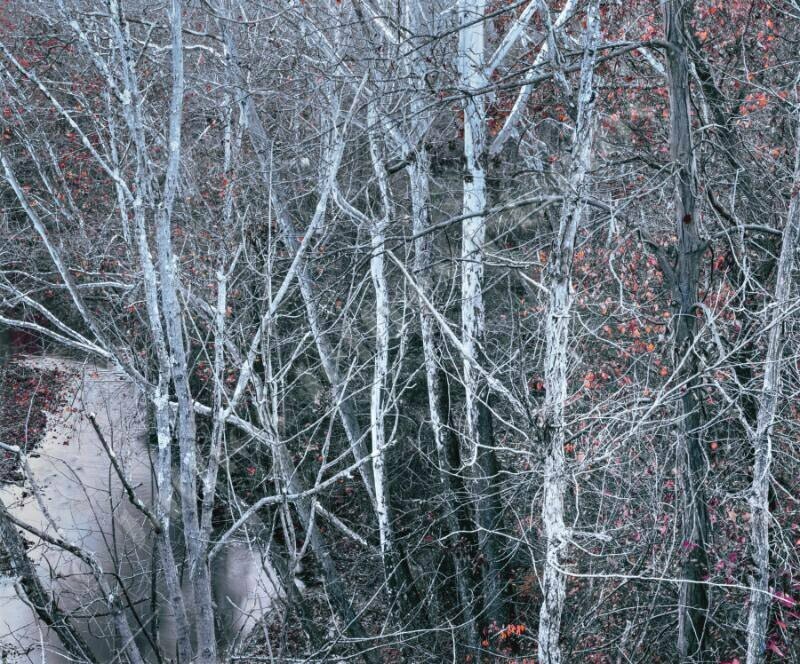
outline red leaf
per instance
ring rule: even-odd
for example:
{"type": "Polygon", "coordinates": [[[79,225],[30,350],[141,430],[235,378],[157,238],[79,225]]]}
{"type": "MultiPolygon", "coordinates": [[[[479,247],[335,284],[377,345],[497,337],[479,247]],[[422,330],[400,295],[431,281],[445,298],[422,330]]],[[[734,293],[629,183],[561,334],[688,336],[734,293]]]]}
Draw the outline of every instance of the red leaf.
{"type": "Polygon", "coordinates": [[[772,652],[776,655],[783,658],[785,655],[774,640],[770,640],[766,646],[768,650],[772,652]]]}

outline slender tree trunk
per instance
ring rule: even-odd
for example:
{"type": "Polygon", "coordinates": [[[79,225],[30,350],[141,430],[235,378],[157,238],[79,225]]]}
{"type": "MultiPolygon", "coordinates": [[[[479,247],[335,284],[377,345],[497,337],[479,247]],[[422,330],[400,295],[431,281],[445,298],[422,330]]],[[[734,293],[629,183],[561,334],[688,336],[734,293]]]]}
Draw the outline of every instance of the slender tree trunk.
{"type": "Polygon", "coordinates": [[[792,274],[800,229],[800,117],[798,117],[797,142],[792,194],[787,222],[784,230],[775,287],[775,296],[769,321],[768,342],[763,382],[755,430],[752,436],[754,463],[750,498],[751,514],[751,546],[754,570],[751,587],[747,640],[747,664],[761,664],[765,659],[768,618],[770,601],[769,570],[770,474],[772,455],[771,433],[781,389],[781,357],[783,333],[783,320],[789,304],[792,284],[792,274]]]}
{"type": "Polygon", "coordinates": [[[565,406],[568,394],[568,378],[567,374],[570,312],[573,299],[571,276],[575,239],[584,209],[583,196],[590,164],[594,130],[594,94],[593,75],[600,21],[598,0],[594,0],[587,8],[587,17],[576,123],[568,183],[570,195],[563,204],[555,239],[545,272],[545,284],[548,290],[548,304],[545,322],[545,368],[544,381],[546,394],[543,406],[541,436],[546,455],[544,470],[544,489],[542,516],[546,550],[542,583],[543,599],[540,611],[538,638],[539,661],[543,664],[561,664],[560,629],[566,594],[566,578],[562,570],[562,563],[570,535],[564,519],[564,502],[566,489],[565,430],[565,406]]]}
{"type": "MultiPolygon", "coordinates": [[[[137,198],[132,205],[140,266],[142,270],[145,296],[145,302],[151,336],[158,364],[158,379],[155,386],[148,395],[153,405],[156,423],[157,443],[156,483],[157,495],[156,511],[162,530],[157,536],[159,557],[164,578],[167,596],[176,626],[177,654],[181,660],[192,657],[192,649],[189,622],[170,536],[170,527],[173,497],[172,464],[172,433],[169,400],[170,363],[162,323],[158,295],[158,283],[156,270],[149,248],[145,218],[141,199],[137,198]]],[[[137,180],[140,189],[146,191],[147,176],[142,160],[137,161],[137,180]]],[[[131,117],[131,122],[135,127],[135,119],[131,117]]]]}
{"type": "Polygon", "coordinates": [[[196,427],[193,402],[189,381],[188,362],[184,337],[182,312],[178,297],[177,260],[172,247],[170,223],[174,200],[177,193],[181,154],[181,132],[184,90],[182,24],[182,6],[180,0],[172,0],[169,12],[172,42],[172,78],[173,86],[170,103],[169,130],[169,155],[161,204],[155,216],[155,232],[162,303],[174,385],[178,404],[177,419],[177,435],[180,452],[179,479],[182,519],[189,572],[194,598],[195,625],[197,644],[196,661],[200,664],[216,664],[216,643],[213,599],[207,554],[207,542],[201,542],[197,497],[196,427]]]}
{"type": "MultiPolygon", "coordinates": [[[[375,297],[375,354],[370,403],[370,430],[372,442],[372,464],[375,487],[375,500],[379,531],[381,553],[387,583],[391,591],[395,584],[391,581],[397,561],[389,509],[388,488],[385,475],[386,449],[387,443],[384,422],[384,394],[388,369],[389,335],[389,297],[384,264],[384,248],[385,236],[391,212],[387,177],[375,131],[377,119],[374,109],[374,104],[370,104],[368,113],[370,153],[378,184],[383,209],[379,219],[368,220],[372,253],[370,261],[370,269],[375,297]]],[[[394,598],[390,596],[390,602],[394,604],[394,598]]]]}
{"type": "MultiPolygon", "coordinates": [[[[420,306],[420,326],[425,367],[428,402],[442,492],[442,499],[447,525],[451,538],[456,538],[456,542],[451,542],[455,592],[460,609],[464,612],[464,621],[467,625],[467,638],[469,643],[477,643],[478,633],[467,586],[471,574],[461,549],[460,541],[468,542],[472,527],[468,511],[465,507],[466,492],[461,476],[461,463],[458,438],[449,427],[449,400],[447,394],[448,388],[444,371],[439,365],[441,358],[435,319],[425,307],[420,306]]],[[[433,302],[432,262],[433,258],[431,233],[424,233],[429,227],[429,155],[422,147],[407,169],[410,183],[413,229],[415,239],[414,267],[420,288],[429,301],[433,302]]]]}
{"type": "Polygon", "coordinates": [[[699,236],[695,207],[695,176],[689,108],[689,65],[684,33],[686,13],[691,9],[681,0],[664,0],[663,5],[665,25],[670,103],[670,153],[675,171],[675,221],[678,240],[678,261],[673,288],[676,313],[674,320],[674,343],[675,361],[681,364],[679,381],[685,384],[678,430],[677,455],[681,490],[682,552],[684,556],[679,594],[678,652],[682,661],[699,661],[703,656],[706,619],[709,605],[708,589],[704,582],[708,573],[708,551],[709,523],[704,486],[707,467],[701,440],[703,421],[697,384],[697,359],[691,348],[694,341],[697,322],[695,307],[697,299],[699,260],[704,246],[699,236]]]}
{"type": "Polygon", "coordinates": [[[157,440],[157,463],[156,472],[157,506],[156,510],[162,530],[157,537],[157,548],[165,585],[167,600],[175,623],[176,639],[176,654],[181,661],[188,657],[191,662],[192,648],[189,619],[171,539],[171,515],[173,500],[172,465],[172,439],[170,423],[171,416],[169,403],[167,381],[161,378],[152,400],[154,404],[157,440]]]}
{"type": "MultiPolygon", "coordinates": [[[[209,541],[213,530],[213,514],[217,493],[217,482],[223,448],[226,413],[224,384],[226,361],[225,351],[228,332],[226,326],[226,314],[228,303],[228,272],[232,272],[239,256],[235,255],[228,266],[228,251],[224,244],[219,249],[216,275],[217,289],[216,307],[213,314],[214,348],[213,362],[212,427],[207,463],[203,477],[203,489],[200,534],[202,541],[209,541]]],[[[225,229],[230,229],[233,223],[234,211],[233,183],[236,172],[234,162],[240,151],[243,132],[240,107],[239,119],[235,122],[233,109],[237,108],[230,94],[225,94],[226,119],[224,138],[224,157],[223,168],[227,181],[224,190],[222,224],[225,229]]],[[[228,402],[227,408],[233,409],[236,405],[234,392],[234,403],[228,402]]],[[[233,74],[228,70],[226,74],[233,74]]]]}
{"type": "MultiPolygon", "coordinates": [[[[462,342],[465,352],[463,364],[467,425],[466,429],[467,445],[471,456],[469,464],[475,465],[479,443],[478,420],[479,375],[474,366],[477,360],[484,329],[483,274],[483,253],[486,230],[485,210],[487,206],[485,163],[486,124],[485,101],[483,95],[467,93],[463,102],[465,171],[463,177],[463,214],[470,216],[462,222],[462,246],[461,250],[462,272],[462,342]]],[[[483,72],[484,64],[485,0],[462,0],[459,5],[461,22],[464,26],[460,33],[458,62],[460,81],[467,91],[482,89],[487,83],[483,72]]]]}
{"type": "Polygon", "coordinates": [[[472,473],[476,518],[479,528],[478,540],[484,567],[482,586],[485,618],[501,627],[506,621],[507,610],[499,556],[502,548],[497,532],[499,525],[492,517],[500,513],[500,495],[493,488],[498,466],[493,439],[484,437],[492,433],[491,413],[486,406],[488,390],[475,366],[481,357],[485,322],[485,311],[483,297],[484,274],[483,255],[486,230],[487,187],[486,183],[487,139],[486,99],[483,93],[477,92],[487,86],[485,54],[485,0],[460,0],[459,17],[462,28],[459,34],[458,67],[460,82],[465,92],[463,104],[464,136],[463,214],[467,217],[462,223],[461,274],[461,317],[466,420],[465,437],[469,457],[467,464],[472,473]]]}

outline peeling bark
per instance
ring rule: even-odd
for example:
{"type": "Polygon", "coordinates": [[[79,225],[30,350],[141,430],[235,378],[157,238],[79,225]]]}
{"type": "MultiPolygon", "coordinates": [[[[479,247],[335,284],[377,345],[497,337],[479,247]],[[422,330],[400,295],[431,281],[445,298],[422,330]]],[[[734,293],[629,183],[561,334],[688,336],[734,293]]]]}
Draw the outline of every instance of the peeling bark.
{"type": "Polygon", "coordinates": [[[674,330],[674,351],[676,363],[680,363],[679,380],[685,384],[678,427],[677,450],[680,486],[683,563],[679,591],[678,628],[678,653],[684,662],[703,658],[706,619],[709,606],[708,589],[704,582],[708,574],[708,541],[710,528],[704,487],[707,465],[701,439],[703,422],[697,376],[698,366],[696,354],[692,351],[697,325],[695,310],[698,286],[699,260],[705,246],[700,237],[696,212],[695,171],[689,108],[689,65],[685,39],[685,17],[690,8],[679,0],[665,0],[662,4],[665,20],[665,36],[670,46],[667,50],[667,67],[670,103],[670,154],[675,172],[675,228],[678,239],[678,257],[673,287],[675,305],[674,330]]]}
{"type": "Polygon", "coordinates": [[[789,303],[792,285],[792,274],[800,229],[800,117],[798,117],[797,141],[793,182],[793,190],[779,258],[774,297],[769,318],[769,330],[763,382],[755,429],[751,437],[754,459],[753,476],[749,499],[752,514],[750,538],[754,571],[751,581],[751,587],[747,634],[747,664],[760,664],[765,661],[767,632],[770,600],[769,571],[770,478],[772,455],[772,430],[781,389],[782,348],[784,320],[789,303]]]}
{"type": "MultiPolygon", "coordinates": [[[[368,114],[368,121],[372,128],[369,134],[370,152],[382,203],[382,214],[378,219],[368,220],[372,254],[370,260],[370,269],[375,297],[375,354],[370,403],[370,430],[372,441],[372,464],[375,487],[375,501],[384,571],[388,581],[393,575],[393,570],[397,562],[389,509],[388,488],[385,475],[386,448],[387,444],[384,422],[384,395],[388,370],[389,334],[389,297],[384,265],[384,242],[391,212],[388,180],[374,128],[378,119],[371,103],[368,114]]],[[[395,584],[389,582],[390,589],[395,584]]]]}
{"type": "Polygon", "coordinates": [[[556,235],[545,272],[545,285],[548,291],[548,301],[545,322],[545,359],[544,382],[546,393],[542,411],[541,441],[545,450],[544,485],[542,516],[546,550],[542,583],[543,601],[540,609],[538,633],[538,660],[544,664],[559,664],[563,661],[560,643],[560,630],[566,595],[566,578],[562,569],[564,554],[571,536],[564,520],[564,502],[566,489],[565,428],[565,408],[568,396],[568,355],[570,312],[573,300],[571,276],[576,234],[582,220],[594,131],[594,69],[600,25],[599,2],[595,0],[587,8],[587,14],[576,123],[568,181],[568,195],[563,203],[556,235]]]}
{"type": "Polygon", "coordinates": [[[479,527],[478,541],[483,560],[484,571],[482,585],[486,619],[504,625],[506,611],[499,554],[501,549],[494,516],[500,513],[499,493],[490,488],[497,475],[497,462],[493,439],[485,437],[493,430],[486,420],[492,417],[486,405],[488,389],[475,367],[482,353],[485,322],[485,310],[483,298],[484,274],[484,245],[486,233],[487,186],[486,182],[487,132],[486,100],[484,94],[477,92],[487,85],[485,54],[485,0],[462,0],[459,4],[460,31],[457,63],[460,83],[465,96],[462,105],[464,116],[464,149],[465,167],[463,177],[462,211],[465,218],[462,223],[461,270],[461,319],[463,375],[466,421],[464,436],[469,457],[465,462],[472,475],[476,517],[479,527]]]}

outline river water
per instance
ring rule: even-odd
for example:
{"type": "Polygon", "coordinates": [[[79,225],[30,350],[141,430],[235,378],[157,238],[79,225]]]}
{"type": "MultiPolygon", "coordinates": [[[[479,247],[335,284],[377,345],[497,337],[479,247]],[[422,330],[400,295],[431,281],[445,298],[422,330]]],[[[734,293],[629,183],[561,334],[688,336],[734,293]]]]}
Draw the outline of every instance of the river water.
{"type": "MultiPolygon", "coordinates": [[[[35,453],[29,457],[33,480],[42,500],[36,501],[29,481],[22,485],[8,484],[0,487],[0,495],[13,515],[43,531],[58,535],[92,552],[106,572],[118,575],[137,610],[132,624],[141,621],[140,646],[150,661],[156,661],[151,648],[155,623],[162,652],[169,657],[174,653],[174,632],[169,614],[157,603],[153,609],[152,588],[161,588],[161,580],[153,577],[153,536],[143,515],[130,504],[101,444],[86,415],[91,412],[145,504],[153,503],[152,476],[144,407],[133,383],[118,371],[52,356],[22,358],[29,366],[71,373],[66,404],[57,412],[48,414],[46,433],[35,453]]],[[[230,644],[241,640],[271,607],[280,594],[274,572],[258,550],[242,541],[232,543],[218,558],[213,570],[215,598],[230,644]]],[[[109,618],[97,615],[106,609],[87,567],[76,558],[26,533],[25,538],[31,543],[30,556],[47,587],[51,588],[62,610],[75,611],[80,630],[100,661],[114,662],[118,646],[109,618]]],[[[15,588],[14,578],[0,577],[0,647],[6,662],[67,663],[57,638],[41,624],[15,588]]]]}

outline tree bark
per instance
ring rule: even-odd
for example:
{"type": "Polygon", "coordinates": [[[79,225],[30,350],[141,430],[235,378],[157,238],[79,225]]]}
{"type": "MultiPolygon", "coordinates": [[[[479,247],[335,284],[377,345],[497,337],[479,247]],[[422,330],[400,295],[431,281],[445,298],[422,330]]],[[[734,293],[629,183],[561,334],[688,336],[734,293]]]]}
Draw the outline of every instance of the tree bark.
{"type": "Polygon", "coordinates": [[[752,576],[747,636],[747,664],[761,664],[765,659],[770,596],[769,575],[770,472],[772,457],[772,444],[771,435],[781,389],[783,322],[789,304],[792,284],[792,274],[800,229],[800,117],[798,117],[797,142],[794,173],[788,218],[785,226],[778,264],[774,300],[769,318],[769,330],[763,382],[755,430],[752,434],[752,445],[754,457],[753,475],[749,500],[751,508],[751,544],[754,572],[752,576]]]}
{"type": "MultiPolygon", "coordinates": [[[[471,576],[460,542],[464,541],[470,549],[470,534],[473,529],[466,501],[467,497],[462,475],[460,445],[450,422],[449,391],[445,372],[440,365],[442,360],[435,320],[425,306],[420,306],[420,327],[425,368],[428,404],[442,494],[442,503],[451,542],[454,583],[446,592],[450,593],[455,589],[458,605],[465,614],[469,643],[476,643],[478,634],[467,585],[471,576]]],[[[429,228],[429,155],[422,147],[407,168],[410,184],[413,230],[416,237],[414,244],[414,269],[421,289],[429,301],[433,301],[433,282],[431,274],[433,258],[431,233],[421,234],[429,228]]]]}
{"type": "Polygon", "coordinates": [[[387,443],[384,422],[384,395],[388,370],[389,338],[389,295],[385,272],[384,244],[391,211],[388,180],[375,131],[377,120],[373,102],[369,104],[368,111],[370,154],[380,193],[382,209],[379,219],[368,220],[372,254],[370,260],[370,270],[375,296],[375,353],[370,404],[370,430],[372,442],[372,465],[375,488],[375,501],[379,532],[381,554],[383,559],[384,572],[390,592],[390,603],[394,605],[395,569],[399,562],[393,536],[389,502],[388,487],[385,475],[386,449],[387,443]]]}
{"type": "Polygon", "coordinates": [[[542,516],[546,550],[542,584],[543,600],[540,610],[538,632],[538,661],[544,664],[559,664],[563,661],[560,640],[561,621],[566,597],[566,578],[562,570],[563,559],[570,535],[564,519],[564,503],[566,488],[565,429],[565,407],[568,395],[568,377],[567,373],[570,312],[573,300],[571,277],[575,240],[584,210],[583,200],[590,163],[594,131],[594,90],[593,77],[600,20],[598,0],[594,0],[587,8],[584,48],[577,108],[577,114],[568,182],[568,196],[562,206],[558,227],[545,272],[545,285],[548,291],[548,301],[545,319],[545,361],[544,384],[546,392],[541,417],[541,440],[545,450],[544,485],[542,516]]]}
{"type": "Polygon", "coordinates": [[[216,664],[217,657],[215,627],[210,571],[206,554],[208,543],[201,541],[197,497],[196,427],[193,402],[189,381],[188,363],[181,305],[178,298],[177,260],[173,250],[170,225],[175,197],[177,193],[181,156],[181,128],[183,119],[184,76],[183,71],[182,6],[180,0],[172,0],[169,11],[172,54],[172,88],[170,102],[168,140],[168,160],[161,203],[155,215],[155,233],[157,252],[157,263],[161,284],[160,292],[170,357],[172,378],[178,403],[177,420],[177,435],[180,454],[179,472],[180,502],[189,573],[194,597],[195,628],[197,644],[195,657],[198,664],[216,664]]]}
{"type": "Polygon", "coordinates": [[[502,548],[492,516],[500,512],[499,493],[491,490],[498,466],[493,440],[486,437],[493,430],[486,420],[492,416],[485,403],[489,391],[475,366],[481,357],[485,324],[485,310],[483,298],[484,272],[483,257],[486,228],[487,189],[486,182],[487,140],[487,120],[485,95],[479,91],[487,86],[485,55],[485,0],[463,0],[459,4],[459,19],[462,26],[459,35],[458,64],[459,79],[465,95],[463,102],[465,168],[463,178],[463,210],[461,260],[461,317],[466,420],[465,437],[469,458],[466,463],[471,470],[476,517],[479,527],[478,540],[484,567],[482,586],[486,619],[500,626],[505,623],[506,610],[499,554],[502,548]]]}
{"type": "Polygon", "coordinates": [[[662,4],[665,22],[665,36],[669,46],[667,50],[667,67],[670,103],[670,154],[675,174],[675,227],[678,240],[678,256],[673,287],[674,309],[674,359],[680,367],[678,381],[685,385],[678,428],[677,459],[681,492],[682,564],[678,614],[678,652],[682,661],[700,661],[703,656],[706,618],[709,606],[708,588],[705,583],[708,573],[708,551],[709,523],[704,486],[707,467],[701,439],[703,423],[697,377],[698,363],[692,348],[697,325],[695,310],[698,286],[699,260],[705,245],[700,239],[696,211],[694,160],[689,109],[689,65],[685,37],[685,19],[691,7],[680,0],[664,0],[662,4]]]}

